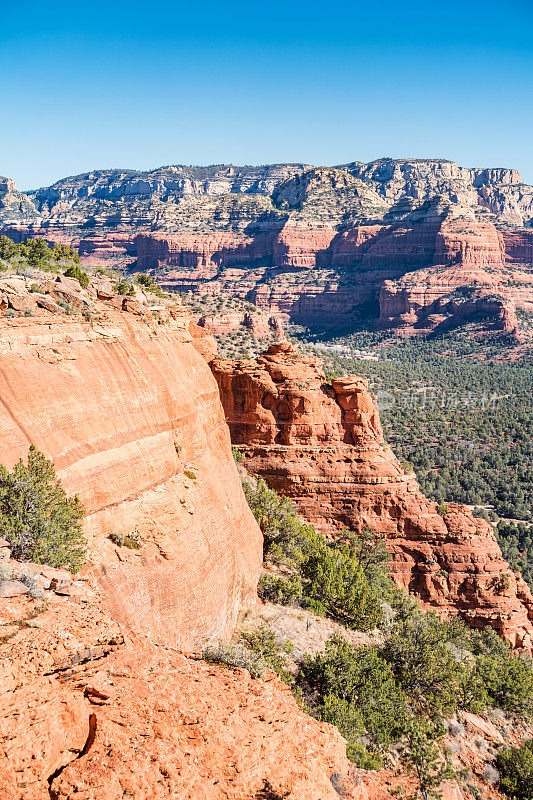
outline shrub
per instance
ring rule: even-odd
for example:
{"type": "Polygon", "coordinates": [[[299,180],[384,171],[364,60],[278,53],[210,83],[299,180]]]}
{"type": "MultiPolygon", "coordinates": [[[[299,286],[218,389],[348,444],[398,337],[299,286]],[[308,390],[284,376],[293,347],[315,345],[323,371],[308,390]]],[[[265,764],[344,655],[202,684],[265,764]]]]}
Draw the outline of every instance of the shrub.
{"type": "Polygon", "coordinates": [[[191,480],[196,480],[196,473],[195,473],[191,470],[186,469],[185,471],[184,469],[184,475],[191,480]]]}
{"type": "Polygon", "coordinates": [[[56,567],[65,567],[76,573],[84,562],[86,544],[82,534],[81,521],[85,511],[78,497],[68,498],[57,478],[53,464],[32,445],[29,450],[27,465],[21,459],[10,473],[4,466],[0,466],[0,532],[10,543],[13,558],[24,561],[31,561],[56,567]]]}
{"type": "Polygon", "coordinates": [[[263,662],[269,667],[275,671],[288,683],[292,683],[293,679],[286,669],[287,661],[287,655],[293,651],[294,647],[292,642],[288,641],[281,647],[277,644],[275,634],[263,625],[262,625],[251,631],[241,631],[241,642],[245,648],[254,653],[263,662]]]}
{"type": "Polygon", "coordinates": [[[244,462],[245,458],[244,454],[236,447],[232,447],[232,451],[233,457],[236,463],[240,464],[244,462]]]}
{"type": "Polygon", "coordinates": [[[89,276],[76,264],[71,266],[63,273],[65,277],[70,277],[78,280],[82,288],[87,288],[89,284],[89,276]]]}
{"type": "Polygon", "coordinates": [[[45,596],[43,587],[39,583],[33,576],[29,575],[24,575],[21,579],[22,583],[27,587],[29,591],[29,595],[34,599],[44,599],[45,596]]]}
{"type": "Polygon", "coordinates": [[[486,691],[490,704],[526,720],[533,720],[533,670],[530,657],[514,654],[508,649],[501,655],[483,654],[478,657],[476,665],[476,672],[486,691]]]}
{"type": "Polygon", "coordinates": [[[131,283],[130,283],[124,279],[120,279],[114,286],[114,290],[117,294],[125,296],[131,296],[135,294],[134,289],[131,283]]]}
{"type": "Polygon", "coordinates": [[[348,741],[349,756],[360,766],[371,760],[374,764],[373,769],[382,765],[361,745],[361,736],[366,736],[372,750],[382,752],[395,740],[399,738],[403,730],[403,721],[407,712],[406,697],[399,686],[389,665],[380,655],[376,647],[354,647],[339,636],[332,636],[326,645],[325,652],[317,654],[314,658],[305,657],[301,675],[315,694],[317,701],[317,717],[336,725],[348,741]]]}
{"type": "Polygon", "coordinates": [[[139,549],[142,545],[142,538],[140,533],[136,528],[125,537],[124,544],[127,547],[131,549],[139,549]]]}
{"type": "Polygon", "coordinates": [[[0,259],[8,261],[14,257],[17,254],[18,250],[17,246],[13,240],[3,234],[0,238],[0,259]]]}
{"type": "Polygon", "coordinates": [[[383,618],[378,595],[373,591],[357,558],[357,546],[353,540],[341,544],[328,542],[322,537],[317,536],[314,550],[302,563],[301,572],[305,582],[305,594],[308,606],[318,613],[340,618],[349,626],[361,630],[369,630],[379,625],[383,618]]]}
{"type": "Polygon", "coordinates": [[[515,800],[533,800],[533,738],[518,748],[507,748],[500,751],[497,757],[496,764],[500,774],[500,783],[499,788],[515,800]]]}
{"type": "Polygon", "coordinates": [[[260,678],[268,666],[263,658],[239,643],[235,644],[220,643],[216,646],[210,646],[205,649],[203,653],[204,660],[214,663],[237,668],[243,668],[248,670],[253,678],[260,678]]]}
{"type": "MultiPolygon", "coordinates": [[[[56,261],[73,261],[75,264],[79,264],[80,260],[79,255],[71,246],[59,244],[55,243],[51,252],[51,257],[56,261]]],[[[80,282],[83,287],[83,283],[80,280],[80,282]]],[[[78,277],[75,275],[71,277],[78,277]]]]}
{"type": "Polygon", "coordinates": [[[164,297],[163,293],[161,289],[153,278],[147,274],[141,273],[136,278],[137,283],[150,291],[154,293],[160,298],[164,297]]]}
{"type": "MultiPolygon", "coordinates": [[[[260,479],[255,482],[244,481],[243,488],[249,505],[264,535],[264,557],[267,563],[282,565],[290,572],[293,579],[292,588],[297,592],[297,581],[302,584],[301,604],[320,614],[326,614],[342,620],[345,625],[361,630],[368,630],[377,626],[382,620],[380,599],[381,585],[374,591],[357,556],[360,546],[356,536],[350,535],[342,541],[330,542],[313,528],[300,520],[291,502],[267,487],[264,480],[260,479]]],[[[370,554],[372,549],[369,544],[368,551],[364,551],[365,564],[370,574],[377,570],[377,563],[382,557],[373,558],[370,554]]],[[[265,590],[284,589],[281,584],[266,583],[265,590]]]]}
{"type": "Polygon", "coordinates": [[[277,604],[286,605],[301,601],[303,594],[303,589],[301,581],[296,575],[288,578],[274,576],[266,574],[261,577],[258,586],[258,592],[259,596],[262,600],[271,602],[277,604]]]}
{"type": "Polygon", "coordinates": [[[117,532],[112,532],[108,537],[113,543],[120,547],[126,547],[132,549],[139,549],[142,545],[142,538],[138,530],[134,529],[129,535],[117,532]]]}
{"type": "Polygon", "coordinates": [[[264,556],[265,560],[271,555],[274,545],[273,561],[281,562],[286,558],[299,560],[302,554],[300,545],[304,545],[307,537],[307,527],[299,520],[296,512],[289,500],[269,488],[263,479],[258,479],[254,485],[250,482],[244,481],[243,486],[244,494],[263,534],[264,540],[264,556]]]}
{"type": "Polygon", "coordinates": [[[76,312],[76,308],[71,304],[67,301],[62,299],[57,300],[57,305],[63,310],[66,315],[74,315],[76,312]]]}
{"type": "Polygon", "coordinates": [[[447,646],[445,628],[434,614],[418,615],[397,622],[382,649],[382,656],[390,665],[393,673],[410,699],[418,713],[424,713],[433,717],[440,715],[452,715],[457,705],[461,668],[447,646]]]}
{"type": "Polygon", "coordinates": [[[405,800],[417,800],[420,796],[424,800],[443,797],[438,790],[443,780],[454,777],[454,773],[447,762],[443,762],[442,755],[437,743],[442,737],[444,730],[440,724],[436,724],[422,717],[410,715],[406,718],[404,725],[404,735],[401,749],[402,761],[410,772],[415,773],[420,789],[415,794],[405,798],[405,800]]]}
{"type": "Polygon", "coordinates": [[[396,593],[395,585],[390,577],[388,568],[390,561],[390,555],[386,548],[386,543],[384,538],[377,535],[366,525],[359,536],[352,536],[352,541],[354,545],[357,558],[373,590],[379,593],[382,599],[392,601],[396,593]]]}

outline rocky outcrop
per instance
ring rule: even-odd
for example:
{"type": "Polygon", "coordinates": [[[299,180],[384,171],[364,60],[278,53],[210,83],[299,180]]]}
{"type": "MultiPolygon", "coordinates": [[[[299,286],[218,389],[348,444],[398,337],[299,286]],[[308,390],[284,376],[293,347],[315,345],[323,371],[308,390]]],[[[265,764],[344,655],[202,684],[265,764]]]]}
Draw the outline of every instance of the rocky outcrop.
{"type": "Polygon", "coordinates": [[[304,517],[332,536],[345,527],[359,531],[366,525],[385,537],[392,557],[391,570],[395,582],[444,614],[459,612],[469,624],[479,628],[489,624],[516,647],[533,648],[533,598],[523,580],[504,561],[489,523],[473,517],[465,506],[450,506],[444,517],[420,491],[414,473],[406,473],[383,439],[377,408],[365,381],[352,375],[326,383],[319,359],[298,357],[289,343],[274,344],[258,359],[251,361],[214,360],[211,366],[219,388],[233,443],[241,447],[248,470],[294,501],[304,517]]]}
{"type": "Polygon", "coordinates": [[[501,168],[492,169],[464,168],[446,159],[399,159],[383,158],[366,164],[355,162],[343,166],[346,170],[372,187],[377,194],[391,202],[396,203],[409,198],[417,201],[429,199],[437,195],[444,196],[452,201],[472,206],[479,205],[499,215],[502,220],[514,225],[527,225],[533,215],[533,188],[523,184],[518,170],[501,168]]]}
{"type": "Polygon", "coordinates": [[[259,339],[274,336],[281,336],[283,332],[283,326],[279,317],[272,315],[249,312],[236,312],[202,315],[196,323],[208,333],[214,335],[222,335],[236,331],[243,328],[249,330],[255,338],[259,339]]]}
{"type": "Polygon", "coordinates": [[[12,220],[15,223],[21,219],[30,220],[38,216],[37,209],[27,195],[18,191],[14,182],[8,178],[0,176],[0,218],[2,227],[8,226],[12,220]]]}
{"type": "Polygon", "coordinates": [[[139,800],[178,797],[190,800],[247,800],[251,798],[286,797],[295,800],[337,800],[339,786],[346,786],[346,798],[361,798],[345,756],[345,742],[335,727],[315,721],[299,709],[287,686],[273,673],[267,673],[262,680],[253,680],[245,669],[225,669],[179,653],[166,642],[156,645],[145,636],[126,630],[103,610],[96,583],[90,600],[45,591],[47,604],[37,605],[23,596],[0,600],[0,782],[3,800],[68,800],[94,797],[119,800],[128,795],[139,800]]]}
{"type": "Polygon", "coordinates": [[[261,536],[243,495],[230,451],[230,442],[215,382],[199,350],[212,359],[212,340],[203,329],[192,328],[187,308],[138,290],[136,297],[115,295],[110,282],[96,278],[84,291],[75,280],[43,275],[37,284],[33,278],[14,277],[0,280],[0,396],[0,462],[9,467],[26,454],[31,443],[53,460],[68,494],[79,494],[87,512],[85,528],[89,546],[88,574],[96,576],[112,616],[156,640],[186,649],[203,640],[229,636],[241,607],[253,602],[262,554],[261,536]],[[115,545],[109,534],[134,532],[143,540],[137,551],[115,545]]]}

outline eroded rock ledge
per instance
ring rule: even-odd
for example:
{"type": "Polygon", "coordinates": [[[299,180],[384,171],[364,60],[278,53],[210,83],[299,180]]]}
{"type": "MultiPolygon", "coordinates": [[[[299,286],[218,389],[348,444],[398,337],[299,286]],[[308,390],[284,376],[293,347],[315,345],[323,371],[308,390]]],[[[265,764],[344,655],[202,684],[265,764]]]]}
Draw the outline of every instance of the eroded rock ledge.
{"type": "Polygon", "coordinates": [[[444,517],[438,513],[436,504],[421,494],[414,473],[406,473],[384,440],[377,407],[365,381],[352,375],[327,383],[318,358],[299,358],[289,342],[272,345],[260,358],[250,361],[213,360],[211,367],[218,384],[233,443],[239,445],[245,456],[245,465],[253,474],[263,477],[270,486],[293,499],[304,517],[330,535],[344,527],[359,530],[366,525],[385,536],[392,556],[391,569],[395,582],[444,614],[458,612],[474,627],[492,626],[514,646],[531,649],[533,640],[533,598],[522,578],[504,560],[489,524],[473,516],[464,505],[450,505],[444,517]]]}
{"type": "MultiPolygon", "coordinates": [[[[312,719],[299,709],[289,689],[273,672],[255,681],[245,669],[231,671],[176,652],[172,647],[153,644],[148,636],[128,632],[102,609],[99,596],[81,604],[79,599],[46,592],[48,605],[40,608],[23,596],[0,601],[0,782],[2,800],[92,800],[121,800],[125,797],[155,800],[172,797],[188,800],[247,800],[251,798],[286,797],[295,800],[335,800],[339,797],[332,784],[356,787],[350,777],[351,768],[346,759],[344,741],[336,728],[312,719]]],[[[344,796],[361,800],[367,795],[349,792],[344,796]]]]}

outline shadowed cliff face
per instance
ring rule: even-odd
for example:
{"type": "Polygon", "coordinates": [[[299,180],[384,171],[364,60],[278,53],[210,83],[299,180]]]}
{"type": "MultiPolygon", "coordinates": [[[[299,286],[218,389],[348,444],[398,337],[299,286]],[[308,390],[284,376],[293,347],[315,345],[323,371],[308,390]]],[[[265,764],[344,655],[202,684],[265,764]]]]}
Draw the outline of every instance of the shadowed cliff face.
{"type": "MultiPolygon", "coordinates": [[[[222,411],[217,386],[204,359],[193,345],[209,350],[208,336],[194,325],[190,333],[188,312],[178,305],[170,307],[164,321],[158,324],[147,306],[132,298],[99,299],[93,286],[86,292],[70,292],[90,303],[93,317],[89,323],[81,315],[67,316],[40,308],[34,317],[0,318],[0,462],[9,467],[26,454],[31,443],[53,460],[67,493],[79,495],[87,510],[85,525],[90,557],[84,570],[96,576],[111,615],[154,640],[188,649],[205,640],[229,636],[241,608],[253,602],[262,558],[261,535],[245,501],[231,453],[229,435],[222,411]],[[144,544],[139,551],[116,547],[108,538],[113,532],[127,535],[133,531],[140,533],[144,544]],[[136,312],[130,313],[115,308],[117,300],[136,312]]],[[[24,294],[24,278],[5,285],[6,303],[23,305],[38,296],[51,309],[58,308],[49,295],[24,294]]]]}
{"type": "Polygon", "coordinates": [[[330,535],[345,527],[360,531],[365,525],[385,536],[392,557],[391,570],[394,580],[428,605],[446,614],[458,612],[474,627],[492,626],[515,646],[531,649],[533,641],[533,599],[525,583],[504,561],[489,523],[473,517],[465,506],[450,505],[444,517],[438,514],[436,505],[421,493],[413,473],[406,474],[383,438],[377,408],[365,381],[353,375],[327,383],[319,359],[298,357],[288,342],[270,346],[264,355],[253,361],[230,361],[215,359],[211,366],[219,387],[233,443],[242,447],[247,468],[294,501],[304,517],[330,535]]]}

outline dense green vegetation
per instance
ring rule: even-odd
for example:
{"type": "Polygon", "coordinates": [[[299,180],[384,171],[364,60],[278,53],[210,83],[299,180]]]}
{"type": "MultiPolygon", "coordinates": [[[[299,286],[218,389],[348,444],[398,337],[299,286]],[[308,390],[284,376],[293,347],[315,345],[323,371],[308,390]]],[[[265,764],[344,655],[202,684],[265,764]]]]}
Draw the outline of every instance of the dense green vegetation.
{"type": "Polygon", "coordinates": [[[73,265],[79,264],[80,258],[76,251],[66,245],[56,244],[49,246],[44,239],[28,239],[18,244],[3,234],[0,238],[0,272],[9,269],[23,270],[27,268],[37,268],[50,272],[58,272],[73,265]]]}
{"type": "MultiPolygon", "coordinates": [[[[395,588],[387,572],[388,558],[383,541],[368,529],[359,537],[345,535],[337,542],[329,542],[299,518],[291,502],[272,491],[261,481],[245,479],[244,489],[251,508],[265,536],[265,572],[259,588],[263,598],[273,602],[292,603],[326,615],[350,627],[365,630],[378,626],[382,632],[378,644],[355,647],[338,634],[329,639],[324,653],[305,658],[293,679],[287,681],[310,714],[337,726],[348,742],[348,755],[360,768],[381,768],[389,747],[398,744],[405,767],[417,776],[421,797],[434,797],[437,787],[451,771],[440,755],[445,722],[460,709],[482,714],[489,707],[498,708],[515,718],[533,722],[533,666],[530,658],[512,653],[508,645],[490,628],[481,632],[467,628],[458,617],[442,622],[435,613],[424,613],[416,601],[395,588]],[[350,582],[357,590],[347,589],[350,582]]],[[[276,662],[276,640],[271,631],[261,629],[248,636],[237,659],[239,665],[259,659],[287,677],[285,653],[276,662]]],[[[219,662],[235,664],[235,655],[219,657],[219,662]]]]}
{"type": "Polygon", "coordinates": [[[515,524],[511,524],[500,521],[497,527],[497,537],[504,556],[513,568],[520,571],[533,592],[533,528],[532,526],[522,522],[515,524]]]}
{"type": "MultiPolygon", "coordinates": [[[[259,589],[263,598],[279,602],[295,602],[322,615],[328,615],[342,621],[345,625],[361,630],[371,630],[383,621],[379,598],[383,587],[378,585],[372,590],[363,565],[358,558],[360,546],[356,538],[347,534],[343,540],[330,542],[312,526],[301,521],[290,501],[268,488],[263,479],[255,481],[245,481],[243,487],[249,505],[258,521],[264,537],[264,559],[271,570],[280,570],[282,575],[267,574],[262,580],[259,589]]],[[[368,570],[372,569],[369,558],[368,570]]]]}
{"type": "MultiPolygon", "coordinates": [[[[533,495],[533,407],[532,403],[533,371],[531,364],[524,361],[512,363],[476,360],[476,345],[453,335],[432,341],[400,340],[384,341],[374,334],[359,334],[327,342],[346,348],[348,355],[322,349],[317,352],[324,360],[327,376],[332,376],[354,372],[367,378],[382,404],[381,415],[386,437],[399,457],[413,464],[423,492],[436,500],[463,502],[472,505],[491,505],[500,517],[532,521],[533,495]],[[380,357],[376,362],[349,356],[355,347],[375,352],[380,357]]],[[[497,345],[496,340],[488,354],[505,354],[504,344],[497,345]]]]}
{"type": "Polygon", "coordinates": [[[500,773],[500,787],[514,800],[533,800],[533,738],[518,748],[506,748],[499,752],[497,759],[497,766],[500,773]]]}
{"type": "Polygon", "coordinates": [[[533,671],[530,659],[512,654],[507,645],[491,629],[480,633],[468,629],[458,618],[442,623],[435,614],[423,614],[417,606],[403,607],[400,600],[382,646],[354,647],[339,637],[330,639],[325,652],[305,661],[300,676],[313,693],[314,711],[320,718],[337,725],[349,742],[349,750],[356,763],[380,765],[382,754],[392,742],[402,738],[406,719],[412,718],[433,724],[437,733],[441,722],[451,716],[460,708],[479,713],[490,707],[498,707],[519,718],[533,720],[533,671]],[[364,751],[360,748],[363,735],[368,743],[364,751]]]}
{"type": "Polygon", "coordinates": [[[4,466],[0,464],[0,535],[10,543],[13,558],[56,567],[65,567],[76,573],[82,565],[85,555],[85,542],[82,534],[81,521],[85,513],[78,497],[68,498],[56,475],[53,463],[32,445],[29,451],[27,465],[20,459],[10,473],[4,466]]]}

